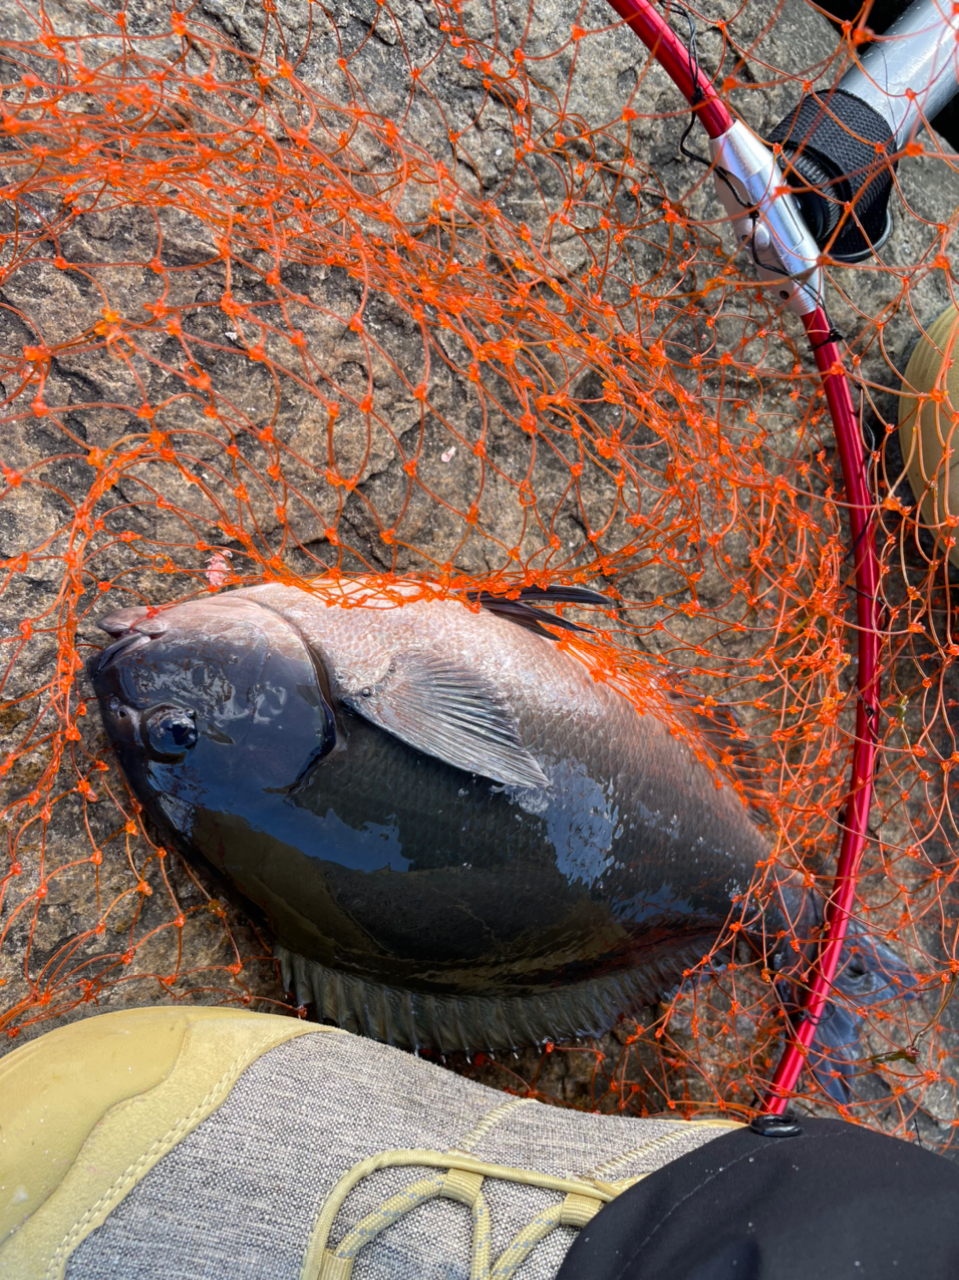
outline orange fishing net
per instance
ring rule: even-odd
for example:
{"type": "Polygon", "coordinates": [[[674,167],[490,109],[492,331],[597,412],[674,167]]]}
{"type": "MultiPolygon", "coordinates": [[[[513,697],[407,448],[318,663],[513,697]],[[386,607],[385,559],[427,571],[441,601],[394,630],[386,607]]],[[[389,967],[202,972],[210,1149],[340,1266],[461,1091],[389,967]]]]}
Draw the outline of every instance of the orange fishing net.
{"type": "MultiPolygon", "coordinates": [[[[733,253],[707,167],[679,154],[687,108],[632,33],[597,2],[573,12],[548,0],[302,3],[121,5],[26,3],[7,12],[0,89],[0,378],[2,382],[0,599],[5,850],[0,855],[0,1028],[15,1039],[123,1002],[210,1001],[288,1010],[266,931],[198,867],[155,845],[102,734],[81,664],[103,641],[94,620],[116,607],[175,600],[259,580],[370,572],[487,588],[575,581],[607,592],[612,604],[593,652],[597,677],[615,680],[642,652],[700,695],[706,718],[736,715],[776,857],[828,888],[841,828],[855,699],[852,560],[830,421],[802,332],[733,253]]],[[[948,1147],[956,1117],[952,996],[959,962],[952,771],[957,755],[954,596],[942,545],[921,528],[892,435],[909,346],[950,301],[956,158],[937,134],[924,133],[900,159],[893,238],[863,266],[828,270],[831,315],[844,336],[869,445],[884,607],[880,764],[856,918],[923,976],[922,999],[872,1004],[846,1116],[948,1147]]],[[[457,1063],[491,1082],[582,1106],[746,1112],[771,1076],[787,1025],[771,974],[736,937],[736,917],[695,980],[595,1044],[555,1045],[508,1063],[457,1063]]],[[[811,4],[714,3],[695,13],[699,57],[736,113],[766,132],[812,83],[832,84],[863,42],[862,22],[833,31],[811,4]]],[[[808,1072],[797,1105],[836,1108],[808,1072]]]]}

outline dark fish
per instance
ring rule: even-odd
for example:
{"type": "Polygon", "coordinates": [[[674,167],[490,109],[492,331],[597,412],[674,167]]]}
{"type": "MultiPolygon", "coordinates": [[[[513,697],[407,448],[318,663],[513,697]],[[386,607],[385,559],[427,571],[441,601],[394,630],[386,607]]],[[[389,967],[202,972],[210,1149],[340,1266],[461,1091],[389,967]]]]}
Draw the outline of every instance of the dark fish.
{"type": "Polygon", "coordinates": [[[781,871],[761,913],[749,890],[770,847],[683,706],[670,698],[651,669],[628,698],[594,676],[576,652],[575,625],[535,608],[536,603],[607,603],[579,587],[529,592],[512,599],[480,594],[442,597],[431,584],[358,578],[304,589],[273,583],[157,610],[124,610],[100,624],[118,640],[88,664],[103,718],[130,785],[166,837],[188,854],[201,853],[269,915],[288,987],[322,1017],[400,1046],[476,1050],[603,1032],[627,1009],[657,997],[708,951],[729,919],[745,912],[750,934],[771,958],[784,936],[811,936],[818,905],[789,872],[781,871]],[[557,646],[555,627],[571,641],[557,646]]]}

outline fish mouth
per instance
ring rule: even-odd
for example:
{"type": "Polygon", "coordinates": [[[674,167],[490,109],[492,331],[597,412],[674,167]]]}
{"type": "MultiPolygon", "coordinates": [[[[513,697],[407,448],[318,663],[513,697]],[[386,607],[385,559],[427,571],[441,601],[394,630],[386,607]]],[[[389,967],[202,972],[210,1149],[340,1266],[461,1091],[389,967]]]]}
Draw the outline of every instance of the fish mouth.
{"type": "Polygon", "coordinates": [[[120,656],[143,646],[151,639],[165,633],[169,628],[169,623],[158,616],[147,606],[135,606],[113,612],[97,620],[97,626],[116,640],[89,659],[86,664],[87,675],[94,681],[112,667],[120,656]]]}
{"type": "Polygon", "coordinates": [[[89,677],[95,684],[110,668],[114,666],[121,655],[128,653],[149,643],[151,637],[135,631],[131,631],[124,635],[118,640],[91,657],[86,664],[86,670],[89,677]]]}
{"type": "Polygon", "coordinates": [[[117,610],[97,620],[97,626],[111,636],[120,638],[133,630],[148,635],[160,634],[167,629],[168,623],[161,619],[162,608],[145,605],[139,605],[117,610]]]}

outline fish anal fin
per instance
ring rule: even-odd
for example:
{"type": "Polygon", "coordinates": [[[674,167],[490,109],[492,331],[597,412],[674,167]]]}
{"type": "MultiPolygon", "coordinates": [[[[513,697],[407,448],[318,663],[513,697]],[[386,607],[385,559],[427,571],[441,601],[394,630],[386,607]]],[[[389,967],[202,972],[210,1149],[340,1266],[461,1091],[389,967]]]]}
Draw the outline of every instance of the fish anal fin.
{"type": "Polygon", "coordinates": [[[348,697],[349,706],[358,714],[413,747],[454,766],[501,783],[543,788],[549,780],[522,742],[516,720],[493,687],[481,674],[429,652],[415,652],[396,657],[384,679],[376,686],[348,697]]]}

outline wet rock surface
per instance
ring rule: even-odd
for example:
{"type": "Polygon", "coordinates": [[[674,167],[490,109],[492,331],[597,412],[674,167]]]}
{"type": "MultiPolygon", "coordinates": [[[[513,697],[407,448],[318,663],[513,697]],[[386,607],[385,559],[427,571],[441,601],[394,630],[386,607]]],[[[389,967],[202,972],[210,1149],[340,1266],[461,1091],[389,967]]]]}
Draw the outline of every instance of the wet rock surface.
{"type": "MultiPolygon", "coordinates": [[[[104,201],[70,220],[0,284],[0,349],[11,356],[2,384],[10,417],[0,448],[4,468],[27,478],[0,501],[0,560],[38,548],[0,593],[0,627],[7,669],[0,735],[15,744],[36,723],[54,733],[59,698],[72,697],[80,736],[65,744],[51,804],[15,809],[0,921],[0,1003],[16,1036],[0,1037],[0,1053],[62,1021],[126,1006],[179,999],[293,1012],[281,988],[267,928],[210,871],[150,845],[107,747],[85,682],[67,694],[63,655],[82,661],[103,643],[95,618],[130,603],[166,601],[205,587],[215,547],[241,577],[258,555],[304,575],[328,568],[425,571],[448,564],[475,576],[502,568],[512,547],[525,556],[543,539],[516,478],[525,476],[573,570],[593,553],[584,536],[592,524],[612,547],[625,536],[612,478],[596,466],[570,496],[569,469],[517,429],[517,391],[490,374],[482,397],[458,373],[465,355],[453,332],[426,348],[422,329],[387,291],[365,298],[362,283],[340,266],[312,259],[302,243],[278,265],[252,240],[225,257],[211,224],[196,215],[193,195],[162,207],[104,201]],[[152,428],[165,433],[171,452],[103,470],[96,458],[152,428]],[[39,344],[60,348],[45,367],[41,398],[57,412],[35,412],[38,382],[19,388],[11,357],[39,344]],[[121,320],[136,329],[136,358],[107,333],[98,347],[74,339],[121,320]],[[237,483],[244,484],[247,540],[234,538],[237,483]],[[242,469],[226,452],[242,430],[242,469]],[[206,414],[211,383],[217,388],[219,416],[206,414]],[[181,329],[158,323],[163,314],[182,316],[181,329]],[[476,503],[475,519],[464,536],[463,513],[476,503]],[[240,310],[232,317],[221,304],[227,294],[240,310]],[[363,332],[349,327],[362,308],[363,332]]],[[[590,269],[589,238],[550,224],[567,168],[517,169],[514,113],[489,101],[480,67],[462,65],[431,6],[405,0],[387,11],[363,0],[319,8],[280,0],[268,25],[259,6],[205,0],[198,11],[229,62],[230,46],[264,64],[284,61],[329,105],[323,128],[340,127],[350,103],[397,123],[425,157],[418,182],[406,182],[394,213],[409,223],[425,217],[442,192],[437,160],[476,201],[494,201],[572,276],[590,269]],[[427,67],[428,93],[409,94],[410,67],[427,67]]],[[[569,154],[597,168],[626,144],[649,176],[651,209],[666,195],[722,236],[715,196],[677,149],[687,119],[673,87],[629,30],[607,30],[610,12],[594,0],[576,20],[588,36],[567,45],[568,9],[543,0],[524,39],[526,12],[475,6],[465,21],[472,36],[524,49],[538,106],[562,99],[569,154]],[[575,138],[581,123],[613,122],[589,147],[575,138]]],[[[892,234],[875,266],[831,272],[830,304],[837,327],[852,338],[867,422],[879,433],[895,416],[895,368],[904,369],[917,318],[930,320],[950,301],[947,271],[913,272],[959,204],[959,176],[945,157],[929,154],[901,162],[892,234]],[[853,338],[886,308],[889,323],[860,350],[853,338]],[[898,305],[908,271],[910,306],[898,305]]],[[[760,133],[770,129],[796,100],[795,76],[812,67],[831,83],[835,33],[808,5],[790,0],[771,21],[764,5],[728,6],[698,36],[701,62],[737,78],[730,100],[760,133]]],[[[634,1043],[626,1022],[595,1046],[559,1046],[509,1059],[449,1064],[499,1087],[526,1088],[570,1105],[663,1107],[663,1068],[648,1040],[634,1043]],[[614,1087],[619,1078],[648,1083],[639,1100],[614,1087]]],[[[763,339],[761,412],[776,423],[777,451],[787,460],[801,436],[788,374],[795,357],[772,333],[763,339]]],[[[659,280],[661,293],[693,287],[675,230],[659,220],[630,245],[636,279],[659,280]]],[[[57,34],[95,33],[84,47],[88,67],[114,50],[109,11],[65,3],[44,5],[57,34]]],[[[50,744],[41,730],[5,771],[3,804],[16,803],[50,782],[50,744]]],[[[0,29],[13,48],[4,79],[29,73],[36,22],[25,7],[6,11],[0,29]]],[[[739,342],[744,328],[731,307],[706,328],[706,312],[671,330],[675,344],[739,342]]],[[[18,216],[28,228],[63,220],[49,188],[0,211],[4,230],[18,216]]],[[[663,564],[617,585],[635,599],[652,602],[677,584],[663,564]]],[[[129,40],[169,27],[166,8],[143,2],[130,11],[129,40]]],[[[917,1120],[934,1136],[953,1122],[954,1099],[946,1086],[917,1120]]],[[[376,131],[357,132],[352,146],[372,168],[388,160],[376,131]]],[[[605,296],[618,306],[629,287],[624,270],[606,277],[605,296]]],[[[150,59],[173,61],[183,50],[173,38],[150,43],[150,59]]],[[[690,616],[683,642],[702,645],[714,628],[690,616]]],[[[725,600],[725,581],[706,576],[702,599],[725,600]]],[[[616,419],[597,380],[595,420],[616,419]]],[[[711,1106],[710,1087],[694,1081],[688,1098],[711,1106]]],[[[786,316],[783,330],[801,348],[799,324],[786,316]]],[[[890,844],[906,838],[891,818],[884,834],[890,844]]],[[[648,648],[678,647],[648,630],[648,648]]]]}

